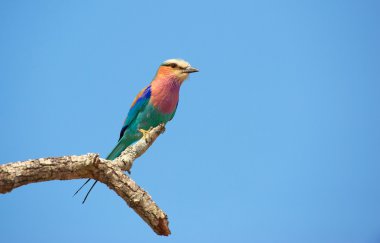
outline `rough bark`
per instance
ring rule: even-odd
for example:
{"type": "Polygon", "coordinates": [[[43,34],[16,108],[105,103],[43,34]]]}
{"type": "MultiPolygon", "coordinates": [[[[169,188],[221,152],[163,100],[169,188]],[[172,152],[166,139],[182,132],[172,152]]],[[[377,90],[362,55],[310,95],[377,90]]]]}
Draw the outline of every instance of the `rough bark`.
{"type": "Polygon", "coordinates": [[[70,156],[43,158],[5,164],[0,166],[0,193],[7,193],[18,187],[32,183],[54,180],[65,180],[91,178],[100,181],[116,192],[157,234],[166,236],[170,234],[167,215],[158,207],[149,194],[140,187],[127,175],[122,171],[129,171],[131,168],[135,159],[142,155],[165,129],[164,125],[160,125],[150,130],[146,136],[127,148],[120,157],[112,161],[110,161],[100,158],[98,154],[90,154],[78,156],[70,156]]]}

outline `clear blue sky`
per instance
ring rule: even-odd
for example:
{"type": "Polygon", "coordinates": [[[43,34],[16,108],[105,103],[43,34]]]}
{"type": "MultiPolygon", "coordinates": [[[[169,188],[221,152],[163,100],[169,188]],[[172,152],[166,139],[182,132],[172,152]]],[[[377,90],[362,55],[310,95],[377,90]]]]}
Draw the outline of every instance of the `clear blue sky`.
{"type": "Polygon", "coordinates": [[[159,64],[167,58],[182,57],[201,70],[182,86],[179,107],[175,118],[167,127],[167,131],[133,167],[132,178],[150,193],[161,208],[168,213],[172,235],[168,238],[156,236],[146,224],[113,192],[103,185],[97,185],[85,206],[81,204],[82,196],[72,198],[73,193],[83,181],[57,181],[27,185],[0,197],[0,218],[1,238],[4,242],[166,242],[354,243],[380,242],[380,27],[380,1],[153,1],[0,1],[0,163],[43,157],[97,152],[105,157],[117,141],[120,128],[134,97],[141,88],[150,82],[159,64]]]}

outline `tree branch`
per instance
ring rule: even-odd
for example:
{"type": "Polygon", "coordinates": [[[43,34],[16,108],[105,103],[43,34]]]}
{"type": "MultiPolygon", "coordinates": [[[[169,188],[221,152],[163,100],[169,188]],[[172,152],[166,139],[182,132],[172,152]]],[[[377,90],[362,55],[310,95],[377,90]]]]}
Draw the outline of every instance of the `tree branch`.
{"type": "Polygon", "coordinates": [[[78,156],[70,156],[43,158],[5,164],[0,166],[0,193],[7,193],[18,187],[32,183],[54,180],[65,180],[89,178],[97,180],[105,184],[111,189],[115,191],[158,235],[170,235],[167,216],[155,203],[149,194],[140,187],[127,175],[122,171],[130,171],[135,159],[142,155],[153,143],[158,136],[165,131],[164,125],[160,125],[150,130],[146,136],[127,148],[120,157],[112,161],[107,160],[100,158],[98,154],[90,154],[78,156]]]}

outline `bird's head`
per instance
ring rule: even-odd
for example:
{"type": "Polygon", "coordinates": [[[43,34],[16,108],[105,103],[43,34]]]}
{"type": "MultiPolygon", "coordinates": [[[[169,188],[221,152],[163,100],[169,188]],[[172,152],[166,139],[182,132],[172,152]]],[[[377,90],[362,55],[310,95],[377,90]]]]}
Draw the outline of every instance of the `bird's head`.
{"type": "Polygon", "coordinates": [[[197,69],[192,67],[189,63],[184,60],[180,59],[169,59],[162,63],[158,70],[157,75],[158,76],[170,76],[175,78],[179,80],[180,84],[181,83],[188,78],[189,74],[194,72],[198,72],[198,70],[197,69]]]}

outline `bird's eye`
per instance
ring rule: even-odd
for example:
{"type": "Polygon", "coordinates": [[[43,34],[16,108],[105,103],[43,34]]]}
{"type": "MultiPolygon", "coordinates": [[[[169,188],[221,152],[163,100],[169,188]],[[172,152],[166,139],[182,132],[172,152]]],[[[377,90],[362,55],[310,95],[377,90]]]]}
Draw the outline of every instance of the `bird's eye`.
{"type": "Polygon", "coordinates": [[[171,68],[176,68],[177,66],[177,64],[176,63],[172,63],[170,64],[171,68]]]}

